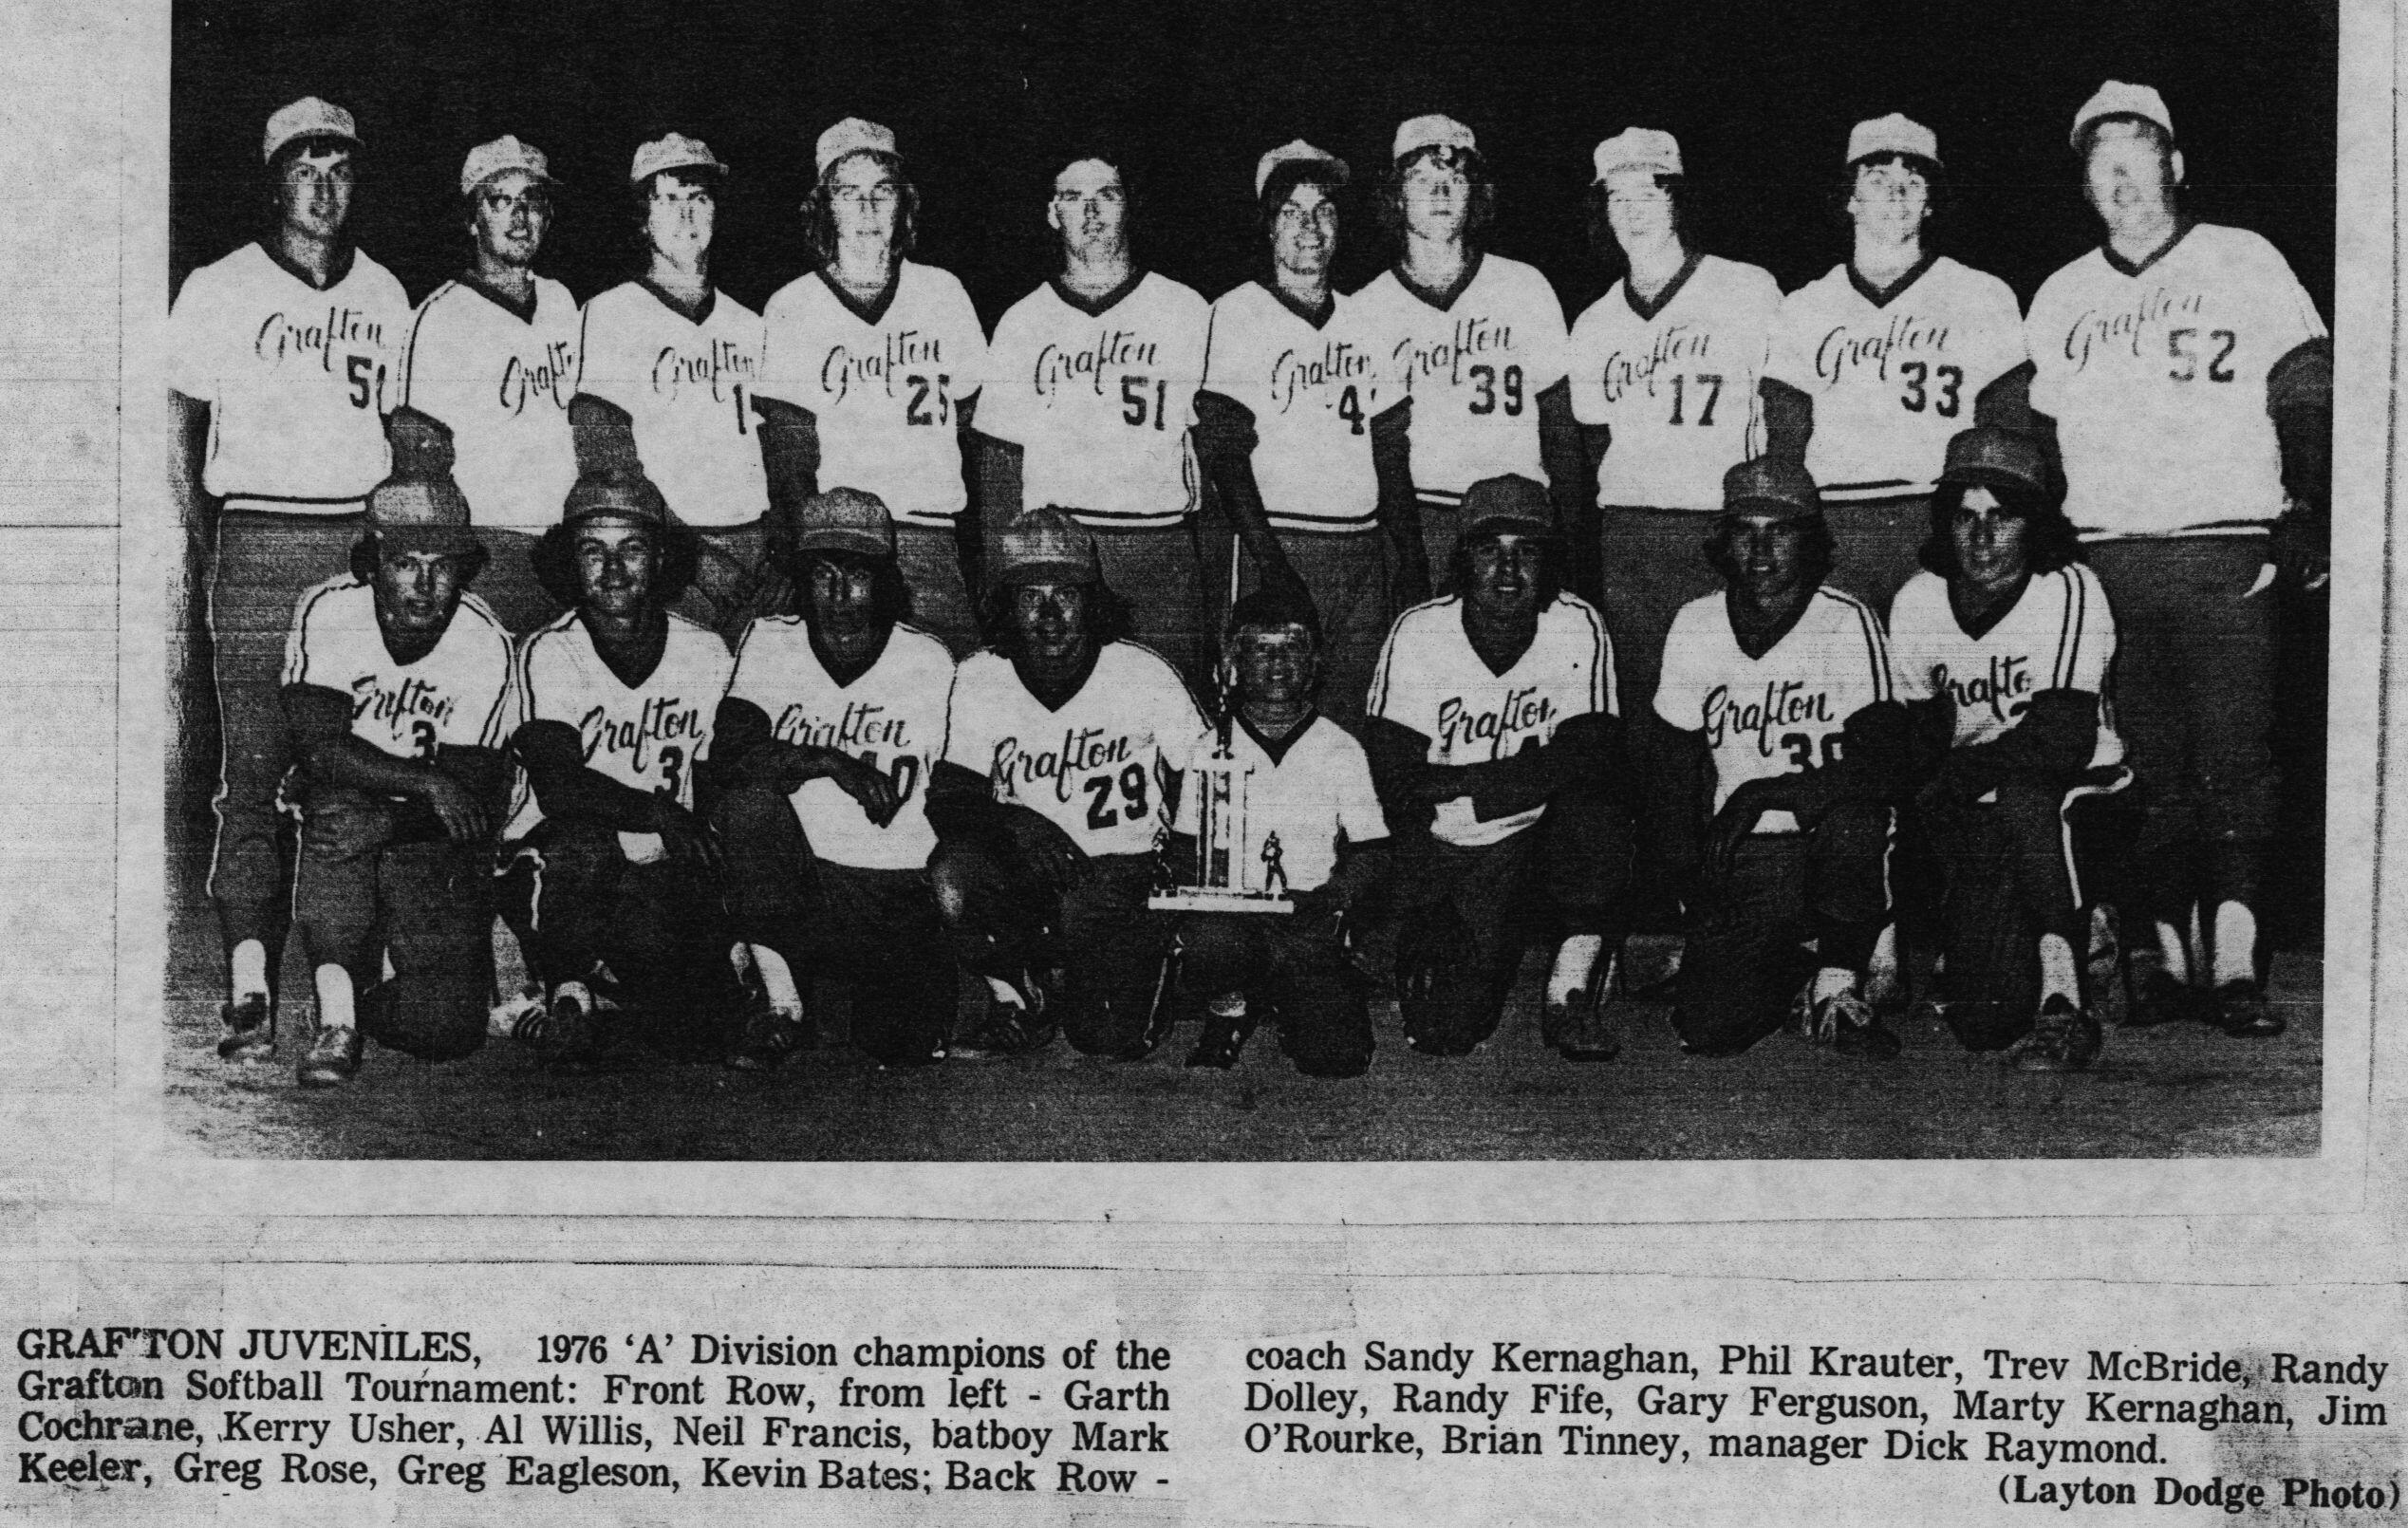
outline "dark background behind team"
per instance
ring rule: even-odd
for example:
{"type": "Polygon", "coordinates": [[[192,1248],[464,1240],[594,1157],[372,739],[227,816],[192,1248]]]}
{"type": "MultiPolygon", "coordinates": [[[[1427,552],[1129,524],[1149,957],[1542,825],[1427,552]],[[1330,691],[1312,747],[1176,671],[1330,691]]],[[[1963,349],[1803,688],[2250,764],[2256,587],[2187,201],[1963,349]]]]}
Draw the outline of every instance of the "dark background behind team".
{"type": "MultiPolygon", "coordinates": [[[[1359,288],[1387,259],[1368,196],[1397,121],[1435,109],[1472,126],[1502,188],[1489,247],[1544,270],[1574,320],[1617,275],[1589,251],[1582,209],[1595,142],[1632,123],[1674,132],[1699,194],[1695,244],[1769,269],[1786,291],[1823,272],[1847,252],[1835,204],[1846,131],[1857,120],[1901,110],[1937,131],[1954,195],[1933,244],[2030,297],[2046,275],[2097,242],[2064,136],[2074,108],[2109,76],[2156,84],[2171,105],[2193,179],[2189,212],[2266,234],[2332,319],[2338,38],[2332,1],[1871,0],[1818,6],[1646,0],[1593,9],[1318,0],[1296,4],[901,3],[551,5],[180,0],[175,9],[171,146],[171,281],[259,234],[265,199],[258,149],[265,116],[294,97],[317,93],[355,112],[367,147],[354,237],[419,299],[465,263],[456,177],[467,148],[509,131],[547,152],[562,187],[540,269],[584,299],[634,272],[637,252],[625,177],[635,145],[671,128],[700,136],[735,171],[721,200],[712,275],[754,308],[807,266],[799,214],[816,133],[840,116],[860,114],[894,127],[922,195],[919,257],[959,273],[988,326],[1055,264],[1041,206],[1054,170],[1082,144],[1117,143],[1136,170],[1140,261],[1215,297],[1262,268],[1251,177],[1260,153],[1298,135],[1349,159],[1358,174],[1337,274],[1340,289],[1359,288]]],[[[2283,757],[2288,823],[2273,933],[2311,937],[2320,922],[2324,645],[2320,605],[2287,611],[2283,757]]]]}

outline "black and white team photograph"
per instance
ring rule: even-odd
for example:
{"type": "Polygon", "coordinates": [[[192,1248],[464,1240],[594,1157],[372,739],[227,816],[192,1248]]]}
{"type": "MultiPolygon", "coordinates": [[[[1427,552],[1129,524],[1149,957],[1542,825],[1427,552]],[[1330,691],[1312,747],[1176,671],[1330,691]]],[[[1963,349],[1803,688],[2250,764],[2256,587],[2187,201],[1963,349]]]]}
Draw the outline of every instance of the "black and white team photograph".
{"type": "Polygon", "coordinates": [[[587,19],[408,0],[335,22],[302,0],[177,0],[172,27],[167,375],[166,1130],[212,1158],[1155,1162],[2310,1157],[2322,1141],[2339,38],[2329,6],[2132,4],[1548,7],[627,6],[587,19]]]}

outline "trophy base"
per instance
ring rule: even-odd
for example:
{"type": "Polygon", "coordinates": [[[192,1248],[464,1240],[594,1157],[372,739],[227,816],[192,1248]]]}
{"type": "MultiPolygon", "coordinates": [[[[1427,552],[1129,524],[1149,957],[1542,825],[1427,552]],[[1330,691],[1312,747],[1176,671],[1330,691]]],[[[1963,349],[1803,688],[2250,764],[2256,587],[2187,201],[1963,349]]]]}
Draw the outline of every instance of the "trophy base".
{"type": "Polygon", "coordinates": [[[1283,897],[1269,895],[1190,887],[1148,896],[1148,907],[1153,910],[1181,912],[1288,914],[1293,912],[1295,904],[1283,897]]]}

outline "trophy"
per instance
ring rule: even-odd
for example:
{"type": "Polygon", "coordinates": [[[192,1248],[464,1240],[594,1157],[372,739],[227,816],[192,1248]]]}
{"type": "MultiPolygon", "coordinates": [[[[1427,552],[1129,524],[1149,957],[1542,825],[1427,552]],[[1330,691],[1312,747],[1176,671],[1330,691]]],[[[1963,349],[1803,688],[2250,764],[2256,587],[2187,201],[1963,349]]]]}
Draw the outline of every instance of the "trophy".
{"type": "Polygon", "coordinates": [[[1277,832],[1268,833],[1257,861],[1247,862],[1247,784],[1254,767],[1234,757],[1230,743],[1230,722],[1225,715],[1219,727],[1217,746],[1208,756],[1191,765],[1185,788],[1197,792],[1198,853],[1192,881],[1177,883],[1149,896],[1148,906],[1157,910],[1198,912],[1290,913],[1295,905],[1286,898],[1287,884],[1277,832]]]}

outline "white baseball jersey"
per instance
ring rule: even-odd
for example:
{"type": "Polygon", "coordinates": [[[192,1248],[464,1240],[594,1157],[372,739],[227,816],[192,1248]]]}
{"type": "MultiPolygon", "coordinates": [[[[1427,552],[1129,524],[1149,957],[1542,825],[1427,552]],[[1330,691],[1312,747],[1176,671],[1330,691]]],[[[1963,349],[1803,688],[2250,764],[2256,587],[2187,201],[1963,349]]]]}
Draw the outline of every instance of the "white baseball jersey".
{"type": "Polygon", "coordinates": [[[1204,726],[1201,713],[1175,670],[1150,649],[1117,641],[1103,647],[1084,686],[1057,710],[1049,710],[1027,691],[1011,661],[989,649],[962,662],[955,684],[945,753],[947,761],[990,778],[996,801],[1029,807],[1057,825],[1090,856],[1148,852],[1168,815],[1162,787],[1165,773],[1177,771],[1187,740],[1204,726]]]}
{"type": "Polygon", "coordinates": [[[1195,507],[1200,483],[1188,433],[1194,421],[1193,399],[1204,370],[1210,309],[1194,289],[1149,271],[1101,306],[1089,306],[1051,280],[1009,309],[998,325],[989,354],[988,379],[976,421],[980,431],[1023,447],[1024,505],[1060,505],[1096,528],[1160,527],[1181,523],[1195,507]]]}
{"type": "Polygon", "coordinates": [[[1567,337],[1559,300],[1546,278],[1532,266],[1483,253],[1468,284],[1444,307],[1407,287],[1393,269],[1383,271],[1354,296],[1365,333],[1380,359],[1394,395],[1414,401],[1409,431],[1416,491],[1449,503],[1479,480],[1508,473],[1545,482],[1538,425],[1538,396],[1564,377],[1567,337]]]}
{"type": "Polygon", "coordinates": [[[420,761],[433,757],[439,746],[500,748],[517,725],[516,696],[512,683],[512,645],[508,634],[484,603],[472,593],[463,594],[452,620],[432,649],[411,663],[401,663],[390,653],[377,620],[373,587],[345,574],[320,584],[301,596],[288,639],[283,684],[308,684],[344,692],[351,698],[351,735],[391,755],[420,761]]]}
{"type": "Polygon", "coordinates": [[[807,624],[800,616],[756,619],[740,643],[728,697],[752,702],[766,714],[779,741],[841,751],[887,775],[903,805],[883,829],[873,824],[857,802],[830,778],[807,780],[790,798],[815,857],[860,868],[917,870],[924,866],[937,840],[925,815],[925,790],[933,766],[943,755],[955,664],[943,642],[911,626],[896,625],[876,662],[846,686],[832,680],[811,645],[807,624]]]}
{"type": "Polygon", "coordinates": [[[882,307],[868,310],[820,271],[810,272],[781,289],[765,307],[766,346],[760,391],[813,413],[821,454],[818,479],[823,487],[850,487],[878,494],[897,520],[943,529],[950,527],[967,501],[955,416],[958,405],[980,392],[986,366],[983,330],[959,280],[948,271],[905,260],[882,307]]]}
{"type": "Polygon", "coordinates": [[[1378,488],[1372,453],[1371,421],[1399,396],[1385,392],[1372,348],[1361,333],[1354,303],[1335,293],[1331,316],[1317,326],[1260,282],[1248,281],[1214,302],[1204,386],[1249,409],[1259,439],[1250,460],[1270,525],[1282,531],[1355,531],[1374,525],[1378,488]]]}
{"type": "Polygon", "coordinates": [[[1729,467],[1762,453],[1758,392],[1772,320],[1782,301],[1778,284],[1761,268],[1695,253],[1652,305],[1637,298],[1626,277],[1585,311],[1572,328],[1569,352],[1570,401],[1580,423],[1611,427],[1611,442],[1597,471],[1597,505],[1716,512],[1722,508],[1722,477],[1729,467]]]}
{"type": "Polygon", "coordinates": [[[2135,268],[2099,248],[2051,275],[2036,295],[2026,327],[2036,373],[2030,398],[2035,408],[2055,418],[2067,484],[2066,514],[2085,535],[2153,535],[2227,532],[2274,519],[2286,507],[2277,436],[2267,407],[2267,378],[2273,364],[2303,343],[2326,334],[2325,325],[2281,254],[2254,232],[2198,223],[2145,267],[2135,268]]]}
{"type": "Polygon", "coordinates": [[[1775,318],[1765,375],[1810,397],[1815,409],[1805,464],[1829,503],[1931,493],[1943,467],[1948,439],[1974,423],[1974,402],[1984,387],[2026,360],[2020,309],[2011,289],[2000,279],[1942,256],[1932,257],[1883,299],[1870,290],[1846,262],[1785,297],[1775,318]]]}
{"type": "MultiPolygon", "coordinates": [[[[1596,608],[1567,592],[1540,612],[1533,643],[1504,674],[1493,674],[1472,646],[1464,625],[1464,601],[1459,595],[1427,602],[1401,614],[1386,640],[1368,697],[1367,714],[1394,721],[1430,739],[1426,763],[1453,767],[1493,761],[1548,742],[1567,718],[1594,713],[1618,714],[1611,641],[1596,608]]],[[[1431,831],[1443,842],[1469,848],[1498,843],[1540,821],[1544,806],[1485,821],[1476,817],[1473,799],[1466,795],[1439,804],[1431,831]]]]}
{"type": "Polygon", "coordinates": [[[2014,605],[1979,634],[1962,627],[1950,603],[1947,581],[1926,570],[1904,585],[1893,601],[1889,631],[1896,697],[1911,703],[1947,694],[1954,704],[1953,746],[1966,747],[1993,741],[2020,723],[2034,694],[2048,689],[2076,689],[2100,697],[2100,726],[2093,767],[2121,763],[2124,750],[2111,724],[2105,690],[2118,638],[2111,608],[2095,572],[2079,563],[2029,578],[2014,605]]]}
{"type": "MultiPolygon", "coordinates": [[[[666,644],[655,669],[637,686],[625,685],[603,661],[582,618],[572,609],[526,637],[519,649],[517,674],[522,721],[557,720],[577,729],[585,766],[637,791],[667,794],[681,807],[693,807],[692,767],[706,755],[719,703],[727,691],[734,661],[723,642],[709,630],[671,612],[666,644]]],[[[619,838],[626,857],[641,862],[659,858],[663,851],[659,834],[621,832],[619,838]]],[[[524,793],[505,838],[514,842],[543,819],[531,791],[524,793]]]]}
{"type": "Polygon", "coordinates": [[[680,519],[703,530],[748,525],[768,509],[766,477],[750,409],[764,343],[760,317],[721,292],[713,291],[699,322],[687,319],[644,281],[630,281],[592,297],[584,307],[579,390],[617,405],[631,415],[639,459],[680,519]]]}
{"type": "MultiPolygon", "coordinates": [[[[1259,893],[1268,890],[1265,848],[1276,834],[1287,890],[1304,892],[1325,885],[1334,872],[1339,843],[1365,844],[1390,836],[1365,753],[1357,740],[1330,718],[1316,715],[1277,747],[1265,743],[1240,717],[1232,717],[1229,751],[1244,783],[1244,830],[1242,842],[1234,847],[1241,889],[1259,893]]],[[[1189,741],[1184,758],[1185,774],[1173,830],[1192,837],[1200,832],[1202,783],[1193,767],[1218,752],[1218,729],[1207,726],[1189,741]]]]}
{"type": "MultiPolygon", "coordinates": [[[[1718,591],[1683,606],[1669,631],[1654,708],[1664,721],[1686,732],[1704,731],[1714,767],[1717,811],[1739,785],[1838,761],[1845,720],[1863,707],[1894,697],[1891,665],[1879,617],[1854,597],[1825,585],[1814,591],[1793,626],[1759,660],[1742,650],[1730,624],[1726,593],[1718,591]]],[[[1758,832],[1797,830],[1795,818],[1784,811],[1764,812],[1756,824],[1758,832]]]]}
{"type": "Polygon", "coordinates": [[[367,255],[353,250],[339,279],[322,290],[253,242],[189,274],[171,309],[170,387],[212,407],[202,486],[229,508],[308,514],[353,513],[390,468],[383,417],[398,401],[398,354],[411,319],[408,299],[400,282],[367,255]]]}
{"type": "Polygon", "coordinates": [[[475,524],[537,533],[558,521],[577,470],[568,408],[578,387],[581,313],[566,286],[538,276],[532,308],[523,312],[472,280],[457,279],[443,283],[420,306],[409,332],[402,362],[401,401],[440,420],[453,431],[456,459],[453,475],[468,500],[475,524]]]}

